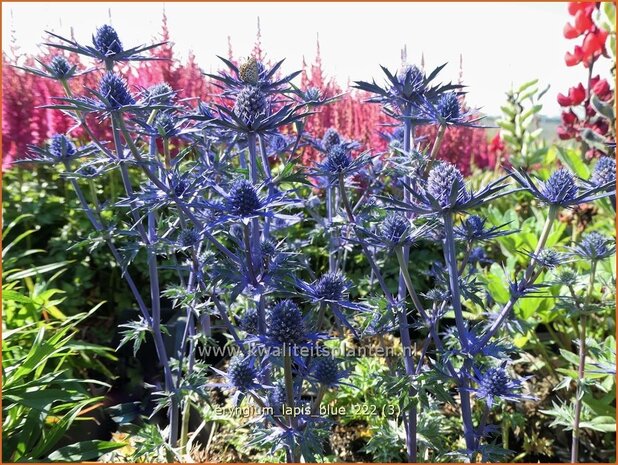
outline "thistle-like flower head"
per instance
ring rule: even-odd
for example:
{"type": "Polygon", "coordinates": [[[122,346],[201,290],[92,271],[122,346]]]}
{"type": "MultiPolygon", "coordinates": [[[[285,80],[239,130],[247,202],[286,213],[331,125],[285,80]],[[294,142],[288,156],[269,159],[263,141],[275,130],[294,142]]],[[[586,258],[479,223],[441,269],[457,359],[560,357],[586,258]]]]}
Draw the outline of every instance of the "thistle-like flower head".
{"type": "Polygon", "coordinates": [[[410,227],[411,228],[409,219],[399,213],[390,213],[384,220],[380,226],[380,236],[385,242],[393,245],[394,246],[400,246],[406,244],[409,240],[410,227]]]}
{"type": "Polygon", "coordinates": [[[555,279],[551,282],[553,283],[569,287],[573,287],[577,285],[579,279],[579,275],[575,269],[569,267],[565,267],[556,272],[555,279]]]}
{"type": "Polygon", "coordinates": [[[592,175],[590,179],[590,183],[595,186],[601,186],[616,181],[616,159],[611,157],[604,156],[599,159],[594,167],[592,175]]]}
{"type": "Polygon", "coordinates": [[[256,334],[258,331],[258,324],[259,318],[257,309],[254,307],[250,307],[245,311],[240,319],[239,325],[242,330],[248,333],[252,334],[256,334]]]}
{"type": "Polygon", "coordinates": [[[486,253],[484,248],[480,247],[474,247],[470,252],[469,256],[468,261],[471,265],[483,265],[489,261],[486,253]]]}
{"type": "Polygon", "coordinates": [[[308,102],[315,102],[320,101],[321,97],[322,97],[320,89],[316,87],[309,87],[304,91],[303,96],[305,101],[308,102]]]}
{"type": "Polygon", "coordinates": [[[509,388],[510,378],[509,376],[504,368],[489,368],[482,376],[479,380],[478,392],[480,397],[484,398],[491,397],[499,397],[509,394],[509,388]]]}
{"type": "Polygon", "coordinates": [[[74,70],[74,68],[64,56],[60,55],[55,55],[51,60],[49,64],[49,68],[51,69],[53,76],[57,79],[62,80],[71,77],[74,70]]]}
{"type": "Polygon", "coordinates": [[[66,135],[62,134],[56,134],[50,139],[48,152],[56,159],[60,161],[63,160],[69,160],[76,154],[77,150],[74,144],[66,135]]]}
{"type": "Polygon", "coordinates": [[[552,173],[546,181],[537,183],[524,171],[511,170],[510,174],[519,184],[544,203],[552,206],[571,207],[585,203],[591,202],[597,199],[609,196],[613,193],[613,189],[608,190],[606,185],[594,186],[590,180],[585,183],[589,186],[579,186],[574,175],[564,167],[552,173]]]}
{"type": "Polygon", "coordinates": [[[339,144],[332,147],[327,153],[326,158],[321,165],[333,175],[338,175],[345,172],[346,169],[349,168],[352,163],[352,158],[348,147],[342,144],[339,144]]]}
{"type": "Polygon", "coordinates": [[[583,237],[580,243],[575,246],[571,249],[573,253],[578,255],[583,258],[592,261],[598,261],[609,257],[614,254],[616,249],[614,241],[612,239],[608,238],[597,232],[591,232],[583,237]]]}
{"type": "Polygon", "coordinates": [[[326,152],[330,151],[332,148],[338,145],[342,142],[341,138],[339,134],[333,127],[327,129],[322,138],[322,146],[326,152]]]}
{"type": "Polygon", "coordinates": [[[327,387],[333,387],[337,385],[341,378],[342,374],[339,369],[339,365],[337,360],[331,356],[321,356],[315,359],[313,369],[313,376],[317,382],[327,387]]]}
{"type": "Polygon", "coordinates": [[[244,62],[239,66],[238,71],[239,78],[244,82],[248,84],[257,85],[259,81],[260,68],[261,62],[260,64],[254,56],[250,57],[244,62]]]}
{"type": "Polygon", "coordinates": [[[109,106],[113,109],[117,109],[121,107],[136,104],[134,99],[129,91],[127,83],[123,78],[112,72],[107,72],[101,79],[99,86],[99,94],[108,101],[109,106]]]}
{"type": "Polygon", "coordinates": [[[267,331],[269,339],[277,343],[290,345],[301,343],[305,338],[305,326],[302,314],[298,306],[289,300],[283,300],[275,305],[267,314],[267,331]]]}
{"type": "Polygon", "coordinates": [[[229,364],[227,375],[230,384],[241,392],[245,392],[251,389],[256,385],[255,380],[257,376],[257,372],[254,367],[253,360],[242,355],[238,354],[231,358],[229,364]]]}
{"type": "Polygon", "coordinates": [[[167,105],[172,105],[175,93],[171,86],[165,82],[160,82],[149,87],[145,90],[143,96],[145,100],[147,100],[167,105]]]}
{"type": "Polygon", "coordinates": [[[259,87],[251,85],[247,85],[237,94],[235,103],[233,109],[234,114],[247,126],[251,126],[260,116],[262,117],[266,116],[268,109],[268,104],[266,96],[262,90],[259,87]]]}
{"type": "Polygon", "coordinates": [[[391,89],[392,92],[399,93],[407,99],[416,95],[421,95],[425,89],[425,83],[426,79],[425,74],[420,68],[415,65],[408,65],[399,70],[398,77],[400,87],[391,89]]]}
{"type": "Polygon", "coordinates": [[[276,134],[269,138],[269,149],[270,153],[277,154],[283,152],[288,146],[288,142],[285,137],[280,134],[276,134]]]}
{"type": "Polygon", "coordinates": [[[227,200],[226,204],[228,209],[231,214],[243,217],[254,216],[262,206],[262,203],[259,197],[256,189],[251,182],[243,178],[238,178],[231,186],[226,200],[227,200]]]}
{"type": "Polygon", "coordinates": [[[121,53],[123,52],[123,47],[116,31],[111,25],[103,25],[97,29],[95,34],[93,36],[93,45],[98,52],[105,56],[109,56],[121,53]]]}
{"type": "Polygon", "coordinates": [[[331,301],[336,301],[341,300],[345,291],[347,290],[348,284],[345,276],[337,272],[333,272],[331,273],[327,273],[319,278],[316,282],[314,286],[315,293],[318,298],[331,301]]]}
{"type": "Polygon", "coordinates": [[[455,165],[442,161],[437,164],[430,172],[427,181],[426,189],[428,194],[432,196],[441,208],[448,208],[456,205],[458,201],[465,201],[469,198],[469,194],[466,189],[464,178],[462,174],[455,165]]]}
{"type": "Polygon", "coordinates": [[[200,239],[200,235],[196,230],[192,229],[183,229],[178,236],[178,243],[183,247],[190,247],[197,244],[200,239]]]}
{"type": "Polygon", "coordinates": [[[458,95],[454,92],[448,92],[441,95],[436,105],[436,110],[438,114],[443,120],[448,121],[456,121],[460,119],[461,115],[461,109],[459,100],[458,95]]]}
{"type": "Polygon", "coordinates": [[[542,250],[538,255],[531,254],[538,264],[543,267],[547,269],[553,269],[560,265],[564,263],[564,257],[562,253],[560,253],[553,249],[546,248],[542,250]]]}
{"type": "Polygon", "coordinates": [[[496,399],[511,401],[516,401],[530,399],[533,397],[521,395],[520,391],[522,386],[522,380],[511,378],[503,365],[499,367],[493,367],[489,368],[483,372],[481,372],[475,368],[475,375],[474,380],[478,386],[474,391],[477,397],[484,400],[489,408],[491,408],[496,399]]]}
{"type": "Polygon", "coordinates": [[[578,189],[575,178],[571,172],[565,168],[563,168],[554,172],[542,185],[540,189],[542,194],[549,200],[549,203],[558,205],[572,201],[577,197],[578,189]]]}
{"type": "Polygon", "coordinates": [[[176,136],[179,132],[178,122],[176,117],[169,112],[159,112],[155,120],[153,125],[155,130],[157,134],[163,138],[168,138],[176,136]]]}

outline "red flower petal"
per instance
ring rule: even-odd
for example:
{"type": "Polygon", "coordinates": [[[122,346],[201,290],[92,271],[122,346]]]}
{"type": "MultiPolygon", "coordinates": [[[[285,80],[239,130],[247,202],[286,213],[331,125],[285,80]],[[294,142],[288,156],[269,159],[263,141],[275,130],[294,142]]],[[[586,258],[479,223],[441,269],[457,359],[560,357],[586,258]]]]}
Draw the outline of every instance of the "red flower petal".
{"type": "Polygon", "coordinates": [[[558,100],[559,105],[564,107],[572,105],[572,103],[571,99],[567,96],[566,96],[561,93],[559,93],[557,97],[557,102],[558,100]]]}
{"type": "Polygon", "coordinates": [[[584,100],[586,96],[586,91],[581,83],[579,83],[577,87],[572,87],[569,91],[569,97],[572,101],[572,105],[577,105],[581,104],[584,100]]]}
{"type": "Polygon", "coordinates": [[[600,80],[597,80],[597,82],[593,84],[592,89],[593,93],[600,97],[605,95],[610,92],[610,89],[608,81],[604,79],[600,80]]]}
{"type": "Polygon", "coordinates": [[[569,23],[566,23],[563,29],[563,34],[565,38],[569,39],[573,39],[579,36],[581,33],[569,23]]]}
{"type": "Polygon", "coordinates": [[[593,26],[593,22],[591,16],[591,12],[584,10],[579,10],[575,15],[574,26],[576,30],[580,33],[582,33],[588,30],[593,26]]]}
{"type": "Polygon", "coordinates": [[[562,121],[565,126],[571,126],[575,124],[578,120],[577,115],[572,111],[567,111],[562,113],[561,117],[562,121]]]}

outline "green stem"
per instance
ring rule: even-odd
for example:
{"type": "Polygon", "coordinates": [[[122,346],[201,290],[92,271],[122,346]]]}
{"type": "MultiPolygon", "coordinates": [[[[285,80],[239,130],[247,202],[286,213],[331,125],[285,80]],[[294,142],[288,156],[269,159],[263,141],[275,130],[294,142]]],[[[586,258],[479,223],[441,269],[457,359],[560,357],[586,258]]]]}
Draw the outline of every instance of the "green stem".
{"type": "Polygon", "coordinates": [[[185,399],[185,401],[182,413],[182,420],[181,429],[180,442],[181,454],[188,455],[190,451],[187,449],[189,429],[189,424],[191,407],[191,403],[188,395],[185,399]]]}
{"type": "Polygon", "coordinates": [[[584,392],[585,374],[586,340],[586,325],[587,321],[586,313],[588,310],[593,291],[596,272],[597,261],[595,259],[591,265],[590,278],[586,295],[582,310],[584,312],[581,317],[580,322],[579,349],[579,359],[577,387],[575,405],[571,453],[571,462],[576,464],[579,460],[580,423],[584,392]]]}
{"type": "Polygon", "coordinates": [[[436,138],[433,145],[427,165],[424,172],[424,176],[426,176],[433,166],[437,157],[437,155],[441,147],[443,139],[447,126],[445,125],[440,125],[438,131],[436,138]]]}

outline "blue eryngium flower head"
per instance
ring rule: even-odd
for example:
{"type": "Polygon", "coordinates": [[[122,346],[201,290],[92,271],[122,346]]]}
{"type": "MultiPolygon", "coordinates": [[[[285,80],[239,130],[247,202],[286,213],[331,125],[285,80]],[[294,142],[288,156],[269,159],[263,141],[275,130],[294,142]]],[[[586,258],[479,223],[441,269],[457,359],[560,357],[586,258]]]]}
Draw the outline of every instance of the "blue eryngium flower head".
{"type": "Polygon", "coordinates": [[[196,230],[192,229],[183,229],[178,236],[178,242],[181,247],[190,247],[196,245],[200,240],[200,234],[196,230]]]}
{"type": "Polygon", "coordinates": [[[245,392],[251,389],[256,385],[255,381],[257,376],[257,372],[255,368],[253,359],[239,354],[231,358],[229,364],[227,375],[230,385],[242,392],[245,392]]]}
{"type": "Polygon", "coordinates": [[[25,66],[13,66],[38,76],[54,80],[65,81],[79,75],[92,71],[92,69],[79,73],[76,65],[72,65],[63,55],[55,55],[47,62],[36,59],[42,69],[25,66]]]}
{"type": "Polygon", "coordinates": [[[262,202],[258,195],[257,190],[250,181],[239,177],[231,186],[226,201],[226,206],[230,214],[241,217],[248,217],[256,215],[262,206],[262,202]]]}
{"type": "Polygon", "coordinates": [[[349,288],[349,283],[341,273],[334,272],[332,273],[328,273],[320,277],[315,283],[313,287],[315,296],[322,300],[331,301],[340,301],[349,288]]]}
{"type": "Polygon", "coordinates": [[[392,245],[392,247],[402,246],[409,242],[409,235],[411,227],[410,220],[400,213],[389,213],[380,226],[379,230],[381,239],[386,243],[392,245]]]}
{"type": "Polygon", "coordinates": [[[178,135],[181,131],[178,118],[169,112],[159,112],[153,124],[154,134],[155,134],[163,138],[170,138],[178,135]]]}
{"type": "Polygon", "coordinates": [[[553,249],[546,248],[537,254],[530,254],[531,257],[534,258],[539,265],[547,269],[553,269],[557,267],[565,262],[565,258],[563,254],[553,249]]]}
{"type": "Polygon", "coordinates": [[[108,70],[114,62],[139,61],[144,61],[157,60],[158,58],[154,56],[144,56],[142,53],[164,44],[158,43],[147,46],[142,45],[125,49],[122,44],[115,29],[107,24],[97,29],[95,33],[92,37],[92,45],[81,45],[73,39],[69,39],[48,31],[46,31],[49,35],[61,42],[60,44],[50,43],[45,43],[44,45],[55,48],[93,58],[105,63],[108,70]]]}
{"type": "Polygon", "coordinates": [[[250,128],[258,118],[266,116],[268,109],[268,104],[265,93],[258,87],[250,85],[243,87],[236,97],[236,100],[233,109],[234,114],[239,118],[250,128]]]}
{"type": "Polygon", "coordinates": [[[98,52],[105,56],[109,56],[122,53],[123,51],[123,46],[115,29],[112,26],[104,25],[97,29],[96,32],[93,36],[92,40],[94,46],[98,52]]]}
{"type": "Polygon", "coordinates": [[[615,187],[615,179],[608,184],[586,188],[578,186],[575,176],[570,171],[565,168],[561,168],[553,173],[546,181],[542,182],[537,186],[528,173],[522,170],[520,171],[511,170],[510,174],[520,185],[526,189],[537,198],[548,205],[558,207],[573,207],[581,204],[590,202],[613,194],[615,187]]]}
{"type": "Polygon", "coordinates": [[[267,335],[270,340],[275,343],[291,345],[302,343],[305,338],[305,326],[302,314],[298,306],[290,300],[283,300],[275,305],[267,314],[267,335]]]}
{"type": "Polygon", "coordinates": [[[616,162],[615,158],[605,156],[600,158],[599,158],[593,170],[593,172],[589,181],[593,186],[602,186],[616,181],[616,162]]]}
{"type": "Polygon", "coordinates": [[[352,148],[357,147],[356,143],[342,142],[331,147],[322,162],[318,163],[315,168],[310,173],[324,178],[329,185],[337,182],[342,177],[346,178],[358,172],[375,158],[368,152],[364,152],[353,158],[351,152],[352,148]]]}
{"type": "Polygon", "coordinates": [[[507,372],[504,366],[499,367],[492,367],[483,372],[474,367],[475,374],[473,378],[478,387],[473,390],[477,397],[484,400],[490,409],[496,400],[512,401],[527,400],[533,399],[531,397],[522,395],[520,391],[522,387],[522,381],[518,379],[512,379],[507,372]]]}
{"type": "Polygon", "coordinates": [[[352,157],[349,149],[345,145],[337,144],[329,150],[323,163],[321,164],[324,169],[333,175],[338,175],[344,173],[349,168],[352,163],[352,157]]]}
{"type": "Polygon", "coordinates": [[[16,161],[19,162],[32,162],[46,164],[68,163],[76,159],[89,156],[98,151],[94,144],[89,144],[78,148],[65,134],[56,134],[52,136],[44,147],[39,147],[31,145],[28,146],[29,151],[26,157],[16,161]]]}
{"type": "Polygon", "coordinates": [[[455,165],[447,162],[441,161],[430,171],[427,181],[426,189],[428,194],[435,200],[440,207],[445,209],[453,207],[458,203],[466,201],[471,197],[466,189],[463,175],[455,165]]]}
{"type": "Polygon", "coordinates": [[[399,86],[395,85],[391,86],[391,92],[395,95],[399,95],[406,99],[415,100],[421,99],[426,86],[426,77],[424,72],[420,68],[415,65],[407,65],[400,70],[397,77],[399,82],[399,86]]]}
{"type": "Polygon", "coordinates": [[[458,95],[454,92],[448,92],[441,95],[436,105],[436,110],[440,118],[446,121],[456,121],[460,118],[461,114],[461,109],[458,95]]]}
{"type": "Polygon", "coordinates": [[[475,266],[477,265],[482,266],[488,263],[491,263],[491,260],[488,259],[484,248],[480,247],[475,247],[470,250],[468,261],[470,265],[475,266]]]}
{"type": "Polygon", "coordinates": [[[312,371],[312,377],[319,383],[327,387],[334,387],[338,385],[343,377],[345,377],[345,373],[339,370],[339,364],[337,360],[331,356],[320,356],[315,359],[312,371]]]}
{"type": "Polygon", "coordinates": [[[489,240],[512,233],[511,231],[501,229],[506,225],[486,227],[487,220],[477,215],[471,215],[462,221],[460,226],[455,227],[455,234],[458,239],[468,242],[480,242],[489,240]]]}
{"type": "Polygon", "coordinates": [[[279,381],[275,383],[269,395],[269,401],[271,407],[281,408],[287,401],[287,394],[285,384],[283,381],[279,381]]]}
{"type": "Polygon", "coordinates": [[[608,238],[597,232],[591,232],[583,237],[580,243],[570,249],[573,253],[585,259],[592,261],[597,261],[605,259],[614,254],[616,249],[614,241],[612,239],[608,238]]]}
{"type": "Polygon", "coordinates": [[[64,56],[60,55],[56,55],[50,60],[49,66],[55,78],[60,80],[64,80],[70,77],[74,74],[75,67],[69,63],[69,62],[64,56]]]}
{"type": "Polygon", "coordinates": [[[62,134],[56,134],[50,139],[49,146],[49,152],[52,156],[58,160],[69,160],[74,157],[77,152],[76,146],[74,144],[66,135],[62,134]]]}
{"type": "Polygon", "coordinates": [[[164,82],[160,82],[149,87],[143,91],[143,99],[148,102],[153,102],[171,106],[175,97],[175,93],[172,87],[168,83],[164,82]]]}
{"type": "Polygon", "coordinates": [[[562,204],[572,202],[577,197],[578,189],[574,176],[567,168],[562,168],[552,173],[550,177],[542,184],[540,189],[545,198],[552,204],[562,204]]]}
{"type": "Polygon", "coordinates": [[[307,102],[316,102],[320,100],[321,98],[321,92],[319,88],[315,87],[311,87],[306,89],[303,96],[306,103],[307,102]]]}
{"type": "Polygon", "coordinates": [[[286,138],[282,135],[277,133],[269,138],[269,152],[272,154],[276,154],[284,152],[287,148],[289,144],[286,138]]]}
{"type": "Polygon", "coordinates": [[[323,149],[327,152],[342,142],[341,138],[339,134],[333,127],[327,129],[322,138],[322,145],[323,149]]]}
{"type": "Polygon", "coordinates": [[[240,319],[239,326],[242,330],[250,334],[257,334],[259,325],[259,317],[257,309],[254,307],[250,307],[244,312],[240,319]]]}
{"type": "Polygon", "coordinates": [[[101,79],[99,86],[99,94],[108,101],[106,102],[110,109],[118,109],[124,106],[128,106],[136,103],[128,88],[127,82],[120,76],[112,72],[107,72],[101,79]]]}

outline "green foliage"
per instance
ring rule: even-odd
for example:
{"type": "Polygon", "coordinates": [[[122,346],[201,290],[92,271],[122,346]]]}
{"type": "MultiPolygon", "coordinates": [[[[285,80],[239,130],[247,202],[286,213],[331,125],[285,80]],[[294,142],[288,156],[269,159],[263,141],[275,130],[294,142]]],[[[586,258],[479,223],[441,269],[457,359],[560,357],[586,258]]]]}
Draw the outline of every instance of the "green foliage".
{"type": "Polygon", "coordinates": [[[501,137],[505,142],[509,155],[509,162],[516,167],[529,167],[541,161],[547,149],[541,137],[542,131],[538,124],[538,116],[542,109],[540,100],[550,87],[548,86],[540,92],[537,79],[521,84],[517,89],[511,88],[507,93],[507,100],[501,108],[502,114],[497,123],[501,130],[501,137]]]}
{"type": "MultiPolygon", "coordinates": [[[[55,297],[63,292],[48,288],[49,281],[43,281],[42,275],[63,267],[67,263],[53,264],[19,271],[19,260],[36,252],[31,249],[20,253],[16,247],[30,233],[25,231],[8,243],[3,251],[5,282],[3,286],[3,324],[2,347],[3,389],[3,461],[29,461],[46,459],[62,461],[71,460],[89,460],[97,458],[106,451],[123,445],[97,441],[89,441],[59,448],[68,431],[80,421],[88,421],[87,412],[99,407],[102,399],[91,392],[93,386],[106,387],[110,385],[95,379],[88,379],[86,367],[97,369],[99,358],[115,359],[110,349],[75,340],[77,325],[96,311],[97,307],[85,314],[68,317],[57,307],[64,301],[55,297]]],[[[3,236],[5,243],[16,226],[28,217],[24,216],[18,218],[5,229],[3,236]]]]}

